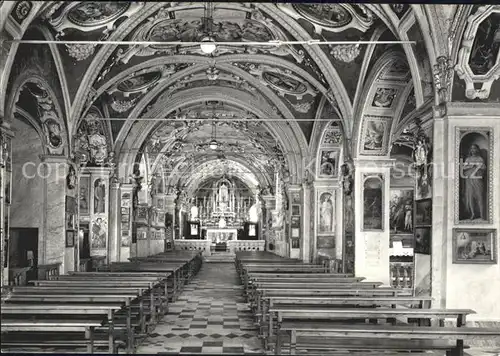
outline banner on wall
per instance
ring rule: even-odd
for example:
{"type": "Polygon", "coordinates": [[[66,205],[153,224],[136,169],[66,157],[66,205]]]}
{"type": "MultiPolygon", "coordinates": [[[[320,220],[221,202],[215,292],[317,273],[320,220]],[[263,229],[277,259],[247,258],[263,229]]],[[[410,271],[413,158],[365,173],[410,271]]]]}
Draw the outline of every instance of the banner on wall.
{"type": "Polygon", "coordinates": [[[431,296],[431,255],[426,254],[414,253],[414,292],[415,296],[431,296]]]}

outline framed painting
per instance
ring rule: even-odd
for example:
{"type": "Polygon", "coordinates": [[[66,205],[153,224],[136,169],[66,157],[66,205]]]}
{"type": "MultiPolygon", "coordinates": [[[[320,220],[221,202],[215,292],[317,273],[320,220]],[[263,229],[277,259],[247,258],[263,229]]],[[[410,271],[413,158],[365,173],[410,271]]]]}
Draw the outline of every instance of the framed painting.
{"type": "Polygon", "coordinates": [[[319,211],[318,218],[318,235],[334,235],[335,227],[335,191],[319,191],[318,194],[317,206],[319,211]]]}
{"type": "Polygon", "coordinates": [[[295,216],[300,216],[300,205],[292,205],[292,215],[295,216]]]}
{"type": "Polygon", "coordinates": [[[362,227],[364,231],[383,231],[383,217],[384,213],[383,208],[383,194],[384,180],[382,174],[363,174],[363,222],[362,227]]]}
{"type": "Polygon", "coordinates": [[[106,184],[105,180],[101,178],[97,178],[94,182],[94,192],[93,196],[94,200],[93,205],[93,213],[96,214],[103,214],[105,213],[106,201],[106,184]]]}
{"type": "Polygon", "coordinates": [[[75,245],[75,230],[66,230],[66,247],[74,247],[75,245]]]}
{"type": "Polygon", "coordinates": [[[79,209],[80,215],[89,215],[90,211],[89,207],[90,195],[90,177],[81,177],[80,179],[79,190],[79,209]]]}
{"type": "Polygon", "coordinates": [[[390,117],[376,116],[365,116],[362,130],[361,149],[361,154],[376,155],[385,155],[387,152],[387,141],[390,127],[391,119],[390,117]]]}
{"type": "Polygon", "coordinates": [[[414,235],[415,237],[415,244],[414,253],[417,253],[429,255],[431,252],[431,245],[432,241],[431,237],[432,233],[431,227],[419,227],[415,229],[414,235]]]}
{"type": "Polygon", "coordinates": [[[329,149],[321,149],[320,151],[318,169],[318,178],[334,178],[338,176],[338,169],[340,152],[340,148],[333,148],[329,149]]]}
{"type": "Polygon", "coordinates": [[[454,228],[452,237],[453,259],[453,263],[458,264],[497,264],[497,235],[496,230],[492,229],[462,228],[454,228]]]}
{"type": "Polygon", "coordinates": [[[335,236],[317,236],[317,248],[320,249],[331,249],[335,248],[335,236]]]}
{"type": "Polygon", "coordinates": [[[124,208],[130,208],[131,196],[131,194],[129,193],[123,193],[121,199],[121,207],[124,208]]]}
{"type": "Polygon", "coordinates": [[[91,249],[102,249],[106,248],[107,244],[107,221],[101,217],[96,217],[92,223],[91,228],[91,249]]]}
{"type": "Polygon", "coordinates": [[[389,220],[391,233],[413,233],[413,220],[414,198],[414,193],[413,189],[391,189],[390,195],[390,207],[389,220]]]}
{"type": "Polygon", "coordinates": [[[291,248],[298,249],[300,249],[300,239],[296,238],[292,238],[291,241],[291,248]]]}
{"type": "Polygon", "coordinates": [[[426,165],[422,165],[415,168],[415,199],[417,200],[428,199],[432,197],[432,165],[428,164],[426,165]]]}
{"type": "Polygon", "coordinates": [[[493,128],[466,127],[456,128],[456,138],[455,149],[456,163],[455,170],[456,174],[455,199],[455,223],[460,224],[493,224],[492,213],[493,171],[493,162],[499,159],[494,157],[493,140],[493,128]]]}
{"type": "Polygon", "coordinates": [[[416,226],[420,226],[431,225],[432,223],[432,199],[426,199],[424,200],[416,201],[415,206],[415,224],[416,226]]]}

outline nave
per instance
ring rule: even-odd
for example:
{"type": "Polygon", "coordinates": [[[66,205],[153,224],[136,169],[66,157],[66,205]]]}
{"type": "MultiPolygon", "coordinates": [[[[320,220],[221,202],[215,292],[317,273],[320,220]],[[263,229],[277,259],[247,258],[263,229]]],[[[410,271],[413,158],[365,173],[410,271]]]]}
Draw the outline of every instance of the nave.
{"type": "Polygon", "coordinates": [[[244,299],[243,289],[233,264],[229,263],[204,263],[198,275],[187,285],[178,300],[170,305],[169,313],[159,322],[154,331],[137,349],[137,353],[179,353],[238,354],[263,354],[262,342],[257,336],[257,329],[254,324],[250,309],[244,299]]]}

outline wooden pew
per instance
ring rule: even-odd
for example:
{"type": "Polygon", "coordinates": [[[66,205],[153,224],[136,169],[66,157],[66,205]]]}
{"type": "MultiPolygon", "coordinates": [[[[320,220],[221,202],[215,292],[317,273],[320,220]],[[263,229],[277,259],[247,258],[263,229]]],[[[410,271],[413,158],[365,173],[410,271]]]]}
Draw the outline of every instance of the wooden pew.
{"type": "Polygon", "coordinates": [[[60,318],[70,318],[79,321],[87,319],[91,316],[90,320],[95,320],[101,323],[101,325],[106,325],[108,329],[108,341],[109,353],[112,354],[116,352],[114,336],[114,313],[124,307],[123,303],[105,304],[95,304],[97,303],[86,304],[19,304],[7,303],[2,305],[2,330],[4,321],[17,320],[26,322],[33,318],[37,321],[44,322],[48,316],[57,316],[59,321],[60,318]]]}
{"type": "MultiPolygon", "coordinates": [[[[275,350],[275,354],[281,354],[281,348],[283,340],[284,332],[288,335],[290,350],[290,354],[295,354],[298,342],[301,336],[305,337],[314,336],[316,342],[322,342],[323,344],[316,344],[316,348],[325,347],[330,350],[335,346],[327,342],[341,340],[347,338],[353,338],[362,339],[364,343],[368,344],[367,340],[377,340],[377,344],[384,342],[388,339],[404,339],[406,342],[409,339],[418,339],[426,342],[430,342],[438,340],[453,340],[457,342],[451,350],[446,350],[448,355],[459,356],[463,356],[464,350],[464,339],[487,339],[500,336],[500,329],[494,328],[463,327],[461,324],[456,327],[419,327],[404,325],[374,325],[370,324],[356,325],[333,323],[322,323],[298,320],[300,321],[285,321],[281,323],[277,337],[275,350]]],[[[411,345],[405,348],[407,351],[412,349],[411,345]]]]}
{"type": "MultiPolygon", "coordinates": [[[[55,334],[71,332],[84,334],[84,342],[86,346],[87,353],[94,354],[94,329],[102,324],[101,322],[94,320],[47,320],[39,321],[17,320],[2,320],[1,330],[2,334],[2,347],[6,348],[10,346],[16,346],[4,339],[6,335],[21,332],[27,332],[50,333],[55,334]]],[[[21,341],[21,347],[26,347],[25,342],[21,341]]],[[[70,346],[74,346],[73,342],[70,346]]]]}

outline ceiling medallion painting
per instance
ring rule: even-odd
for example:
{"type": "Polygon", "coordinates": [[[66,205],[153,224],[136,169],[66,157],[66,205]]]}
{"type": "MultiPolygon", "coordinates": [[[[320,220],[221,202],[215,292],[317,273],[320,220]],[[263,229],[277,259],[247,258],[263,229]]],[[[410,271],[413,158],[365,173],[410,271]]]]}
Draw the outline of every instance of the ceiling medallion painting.
{"type": "Polygon", "coordinates": [[[160,72],[156,71],[155,72],[143,73],[124,80],[117,85],[117,89],[125,93],[126,96],[129,93],[134,93],[147,91],[147,89],[157,83],[162,76],[160,72]]]}
{"type": "Polygon", "coordinates": [[[89,1],[87,2],[83,2],[71,8],[67,13],[68,20],[77,25],[86,27],[98,25],[102,25],[119,17],[127,11],[131,3],[123,1],[121,2],[101,2],[89,1]]]}
{"type": "Polygon", "coordinates": [[[390,108],[392,105],[396,96],[397,92],[397,90],[393,88],[389,88],[379,87],[376,91],[372,102],[372,106],[380,108],[390,108]]]}
{"type": "MultiPolygon", "coordinates": [[[[126,63],[134,56],[150,56],[162,53],[169,54],[191,54],[208,55],[202,52],[199,45],[179,46],[184,42],[200,42],[206,35],[202,19],[203,15],[202,9],[196,4],[190,5],[196,7],[173,11],[169,8],[163,8],[156,15],[151,17],[136,30],[132,36],[131,41],[179,42],[179,45],[165,44],[167,45],[133,46],[119,54],[119,61],[126,63]]],[[[212,55],[216,56],[224,54],[245,53],[270,53],[280,56],[292,55],[297,62],[301,62],[304,55],[290,46],[238,46],[224,45],[223,42],[267,42],[273,40],[287,40],[286,35],[259,11],[255,9],[250,11],[246,8],[242,10],[229,21],[224,17],[217,18],[219,10],[216,6],[214,14],[212,33],[214,40],[219,43],[216,50],[212,55]]]]}
{"type": "Polygon", "coordinates": [[[11,13],[11,15],[16,22],[17,22],[20,26],[28,16],[33,7],[33,3],[30,1],[18,1],[15,6],[11,13]]]}
{"type": "Polygon", "coordinates": [[[466,85],[466,97],[470,99],[488,99],[492,83],[500,77],[500,10],[499,6],[489,5],[479,7],[476,13],[468,18],[468,26],[465,32],[462,47],[459,52],[458,63],[455,68],[459,77],[465,81],[466,85]]]}
{"type": "Polygon", "coordinates": [[[304,3],[289,4],[283,3],[278,3],[277,6],[294,19],[304,19],[310,22],[314,26],[316,34],[321,34],[322,31],[341,32],[352,27],[366,33],[374,21],[371,11],[363,5],[359,4],[354,5],[346,4],[304,3]]]}
{"type": "Polygon", "coordinates": [[[232,64],[242,69],[259,78],[261,83],[273,89],[278,95],[282,96],[289,95],[294,97],[298,100],[302,100],[304,96],[309,95],[315,97],[318,93],[316,89],[311,86],[306,80],[294,74],[291,70],[259,64],[235,62],[232,64]]]}

